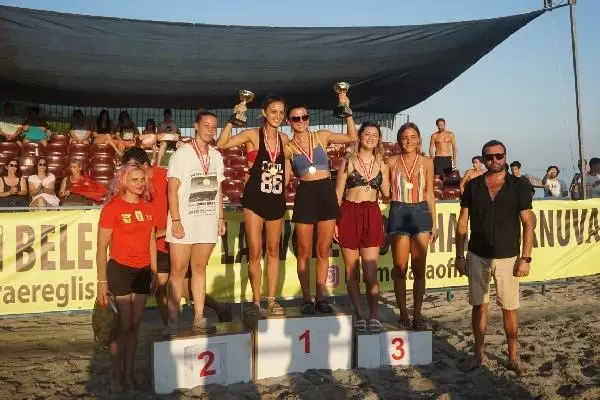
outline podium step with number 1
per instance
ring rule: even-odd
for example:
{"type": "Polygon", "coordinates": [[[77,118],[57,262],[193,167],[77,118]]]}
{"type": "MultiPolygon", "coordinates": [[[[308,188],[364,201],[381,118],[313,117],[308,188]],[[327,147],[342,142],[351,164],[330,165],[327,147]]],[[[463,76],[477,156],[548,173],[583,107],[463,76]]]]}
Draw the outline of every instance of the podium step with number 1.
{"type": "Polygon", "coordinates": [[[296,372],[303,372],[309,369],[350,369],[352,358],[352,315],[350,311],[334,306],[334,314],[301,314],[299,307],[290,307],[285,309],[285,315],[279,316],[267,316],[245,320],[247,324],[254,329],[254,379],[261,379],[279,376],[296,372]]]}

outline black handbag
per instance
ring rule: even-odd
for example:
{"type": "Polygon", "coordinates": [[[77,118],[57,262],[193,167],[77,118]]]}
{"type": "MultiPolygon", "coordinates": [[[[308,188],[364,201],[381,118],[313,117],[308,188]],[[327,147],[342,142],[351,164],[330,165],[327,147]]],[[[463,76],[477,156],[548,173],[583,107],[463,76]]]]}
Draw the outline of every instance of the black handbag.
{"type": "Polygon", "coordinates": [[[115,340],[119,327],[119,314],[115,296],[107,292],[108,302],[107,306],[101,307],[96,299],[92,315],[92,325],[94,333],[94,341],[101,344],[106,348],[113,341],[115,340]]]}

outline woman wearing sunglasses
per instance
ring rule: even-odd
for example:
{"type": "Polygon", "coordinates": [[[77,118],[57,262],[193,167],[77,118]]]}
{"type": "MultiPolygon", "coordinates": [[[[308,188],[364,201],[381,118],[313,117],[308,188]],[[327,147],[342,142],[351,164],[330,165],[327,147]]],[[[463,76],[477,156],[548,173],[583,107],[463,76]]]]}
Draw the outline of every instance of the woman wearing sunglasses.
{"type": "Polygon", "coordinates": [[[28,177],[29,193],[31,197],[31,201],[30,206],[34,207],[59,206],[60,201],[56,194],[56,178],[54,174],[48,172],[48,162],[43,156],[38,159],[36,174],[28,177]]]}
{"type": "Polygon", "coordinates": [[[10,160],[6,166],[6,171],[0,179],[0,206],[5,207],[25,207],[28,205],[27,190],[27,183],[25,178],[21,174],[18,161],[16,158],[10,160]]]}
{"type": "Polygon", "coordinates": [[[380,194],[389,198],[389,183],[388,170],[383,160],[382,134],[379,124],[372,122],[363,122],[358,132],[359,140],[354,146],[351,156],[343,162],[337,175],[336,190],[340,206],[340,216],[337,221],[336,236],[341,248],[346,270],[347,289],[356,314],[354,326],[356,332],[381,332],[382,326],[378,316],[378,305],[379,285],[377,277],[377,267],[380,248],[384,240],[384,230],[381,211],[377,200],[380,194]],[[369,309],[369,320],[366,320],[362,311],[360,293],[360,267],[362,267],[362,276],[366,286],[369,309]]]}
{"type": "MultiPolygon", "coordinates": [[[[302,290],[303,300],[301,310],[302,314],[325,313],[332,313],[332,308],[324,298],[324,292],[329,266],[329,253],[339,212],[335,184],[331,179],[328,156],[326,149],[329,144],[347,144],[357,142],[358,136],[352,116],[346,117],[347,135],[321,130],[309,132],[309,114],[306,106],[294,106],[287,110],[287,120],[293,131],[293,137],[286,150],[300,179],[296,194],[292,220],[294,222],[297,241],[297,271],[302,290]],[[315,302],[313,303],[310,291],[310,272],[309,268],[313,246],[313,234],[316,226],[316,283],[315,302]]],[[[338,95],[340,104],[349,104],[349,100],[344,92],[338,95]]]]}
{"type": "Polygon", "coordinates": [[[421,308],[426,285],[425,278],[426,261],[428,246],[436,240],[437,236],[434,190],[433,191],[434,173],[432,159],[423,155],[421,148],[422,143],[420,131],[415,124],[410,122],[402,125],[398,131],[397,140],[401,150],[401,154],[390,157],[387,162],[390,173],[390,182],[392,198],[389,211],[389,234],[392,239],[392,254],[395,271],[394,288],[397,304],[400,311],[400,326],[405,329],[411,328],[421,330],[426,328],[421,316],[421,308]],[[414,305],[412,326],[408,314],[406,302],[406,284],[409,256],[411,268],[414,278],[413,287],[414,305]]]}
{"type": "MultiPolygon", "coordinates": [[[[222,149],[245,145],[248,152],[248,158],[252,163],[242,199],[243,214],[249,251],[249,261],[248,272],[253,294],[253,304],[247,312],[251,315],[260,315],[261,285],[262,237],[263,225],[266,231],[267,271],[267,310],[269,314],[280,315],[284,313],[283,308],[275,301],[276,287],[278,281],[280,240],[286,208],[285,197],[285,188],[291,169],[283,151],[289,140],[285,134],[279,131],[285,115],[285,102],[281,97],[273,95],[266,98],[261,108],[263,127],[244,130],[231,138],[232,123],[227,121],[217,141],[217,148],[222,149]]],[[[234,113],[245,112],[247,106],[243,102],[235,106],[234,113]]]]}

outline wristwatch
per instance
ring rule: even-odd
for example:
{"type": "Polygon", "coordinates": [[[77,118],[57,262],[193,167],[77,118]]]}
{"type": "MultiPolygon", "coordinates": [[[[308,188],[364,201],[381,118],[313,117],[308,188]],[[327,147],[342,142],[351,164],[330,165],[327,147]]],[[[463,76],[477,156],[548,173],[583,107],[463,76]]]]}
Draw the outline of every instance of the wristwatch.
{"type": "Polygon", "coordinates": [[[519,258],[527,263],[531,263],[532,259],[532,257],[521,257],[519,258]]]}

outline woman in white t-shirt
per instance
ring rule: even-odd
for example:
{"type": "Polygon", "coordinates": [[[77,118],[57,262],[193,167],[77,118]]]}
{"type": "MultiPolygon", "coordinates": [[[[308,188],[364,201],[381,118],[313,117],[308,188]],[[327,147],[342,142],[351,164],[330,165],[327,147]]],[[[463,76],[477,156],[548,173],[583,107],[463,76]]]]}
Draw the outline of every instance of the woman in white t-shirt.
{"type": "Polygon", "coordinates": [[[38,159],[36,174],[29,176],[28,181],[29,189],[29,193],[31,197],[31,201],[30,206],[34,207],[59,206],[60,201],[56,195],[56,178],[52,173],[48,173],[48,162],[43,156],[38,159]]]}
{"type": "Polygon", "coordinates": [[[215,332],[215,328],[203,315],[206,284],[206,267],[219,236],[225,234],[225,225],[221,191],[221,183],[224,179],[224,168],[222,156],[210,143],[213,141],[217,126],[217,118],[215,114],[202,110],[197,112],[194,126],[196,133],[191,143],[181,146],[170,158],[167,176],[168,180],[168,188],[169,210],[166,231],[166,240],[169,244],[171,267],[168,286],[168,297],[169,323],[165,331],[166,336],[176,335],[180,301],[183,290],[183,283],[188,267],[192,267],[191,290],[194,301],[194,317],[193,330],[199,333],[215,332]]]}

